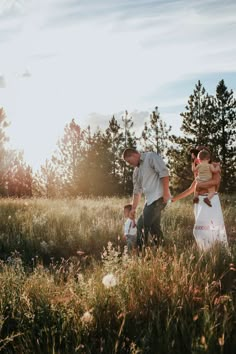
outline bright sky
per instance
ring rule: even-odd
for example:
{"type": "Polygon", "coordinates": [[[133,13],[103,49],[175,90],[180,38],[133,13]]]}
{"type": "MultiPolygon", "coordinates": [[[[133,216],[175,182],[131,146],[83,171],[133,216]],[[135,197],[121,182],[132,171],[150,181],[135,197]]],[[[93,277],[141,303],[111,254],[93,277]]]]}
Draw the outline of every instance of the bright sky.
{"type": "Polygon", "coordinates": [[[179,113],[183,112],[189,96],[199,78],[208,92],[213,95],[219,80],[224,79],[227,87],[236,91],[236,1],[229,0],[105,0],[0,0],[0,107],[3,107],[11,124],[7,131],[12,148],[24,150],[25,160],[36,169],[49,158],[56,147],[57,140],[62,136],[64,127],[73,118],[84,127],[88,125],[106,127],[110,118],[114,113],[118,118],[126,109],[131,113],[137,126],[143,126],[144,121],[157,104],[164,121],[173,126],[173,132],[178,134],[181,121],[179,113]]]}

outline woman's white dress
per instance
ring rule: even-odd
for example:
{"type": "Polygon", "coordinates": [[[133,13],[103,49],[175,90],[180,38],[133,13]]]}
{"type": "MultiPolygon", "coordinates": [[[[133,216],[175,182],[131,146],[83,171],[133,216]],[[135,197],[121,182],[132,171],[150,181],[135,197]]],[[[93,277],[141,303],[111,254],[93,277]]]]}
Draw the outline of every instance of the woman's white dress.
{"type": "Polygon", "coordinates": [[[193,231],[194,236],[196,241],[198,245],[202,250],[206,250],[212,246],[216,241],[221,242],[226,246],[228,245],[226,231],[220,202],[218,194],[216,193],[211,200],[212,207],[209,207],[203,200],[207,195],[199,196],[199,203],[194,205],[195,223],[193,231]]]}

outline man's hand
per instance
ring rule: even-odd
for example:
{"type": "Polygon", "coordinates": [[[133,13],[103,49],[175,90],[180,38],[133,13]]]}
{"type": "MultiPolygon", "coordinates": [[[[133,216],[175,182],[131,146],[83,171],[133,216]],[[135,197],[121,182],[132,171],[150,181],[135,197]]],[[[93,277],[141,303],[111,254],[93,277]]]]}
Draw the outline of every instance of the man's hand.
{"type": "Polygon", "coordinates": [[[172,198],[171,197],[170,193],[166,193],[168,194],[164,194],[163,197],[163,201],[166,205],[167,204],[168,200],[172,198]]]}
{"type": "Polygon", "coordinates": [[[163,203],[166,204],[167,204],[168,201],[171,197],[169,189],[169,176],[164,176],[166,177],[161,178],[163,185],[163,203]]]}
{"type": "Polygon", "coordinates": [[[135,217],[136,211],[133,207],[130,212],[130,216],[133,220],[135,217]]]}

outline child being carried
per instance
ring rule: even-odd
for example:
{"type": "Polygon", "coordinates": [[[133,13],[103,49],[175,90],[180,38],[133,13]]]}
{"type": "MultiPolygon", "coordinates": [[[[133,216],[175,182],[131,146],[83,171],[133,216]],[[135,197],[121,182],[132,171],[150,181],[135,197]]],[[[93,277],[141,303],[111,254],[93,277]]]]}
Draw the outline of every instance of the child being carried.
{"type": "MultiPolygon", "coordinates": [[[[206,150],[201,150],[198,155],[197,157],[199,161],[199,164],[195,165],[194,161],[192,164],[192,171],[197,174],[196,178],[196,182],[204,182],[208,181],[212,179],[212,173],[216,173],[220,171],[220,167],[218,162],[218,164],[214,163],[215,167],[214,165],[210,163],[210,153],[206,150]]],[[[204,202],[209,206],[211,207],[212,206],[211,201],[214,195],[215,191],[215,187],[212,187],[208,189],[208,194],[206,198],[204,198],[204,202]]],[[[199,201],[198,193],[195,186],[193,203],[198,203],[199,201]]]]}

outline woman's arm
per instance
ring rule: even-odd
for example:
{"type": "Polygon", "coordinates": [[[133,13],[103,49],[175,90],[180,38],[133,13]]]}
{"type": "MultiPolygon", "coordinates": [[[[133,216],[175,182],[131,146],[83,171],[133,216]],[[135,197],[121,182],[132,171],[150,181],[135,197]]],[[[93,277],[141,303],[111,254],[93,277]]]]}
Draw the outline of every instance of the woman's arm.
{"type": "Polygon", "coordinates": [[[195,173],[198,169],[196,163],[195,165],[195,160],[193,163],[192,161],[192,165],[191,168],[193,173],[195,173]]]}
{"type": "Polygon", "coordinates": [[[201,190],[205,190],[207,189],[215,186],[217,191],[218,191],[220,183],[221,177],[219,172],[217,172],[213,174],[213,178],[209,181],[203,182],[197,182],[196,189],[199,193],[201,190]]]}
{"type": "Polygon", "coordinates": [[[214,163],[216,164],[212,165],[214,164],[210,164],[210,169],[212,173],[220,172],[220,168],[219,164],[214,163]]]}
{"type": "Polygon", "coordinates": [[[174,202],[178,200],[182,199],[186,197],[194,192],[194,188],[195,188],[196,181],[194,180],[189,188],[184,191],[178,195],[172,198],[172,202],[174,202]]]}

